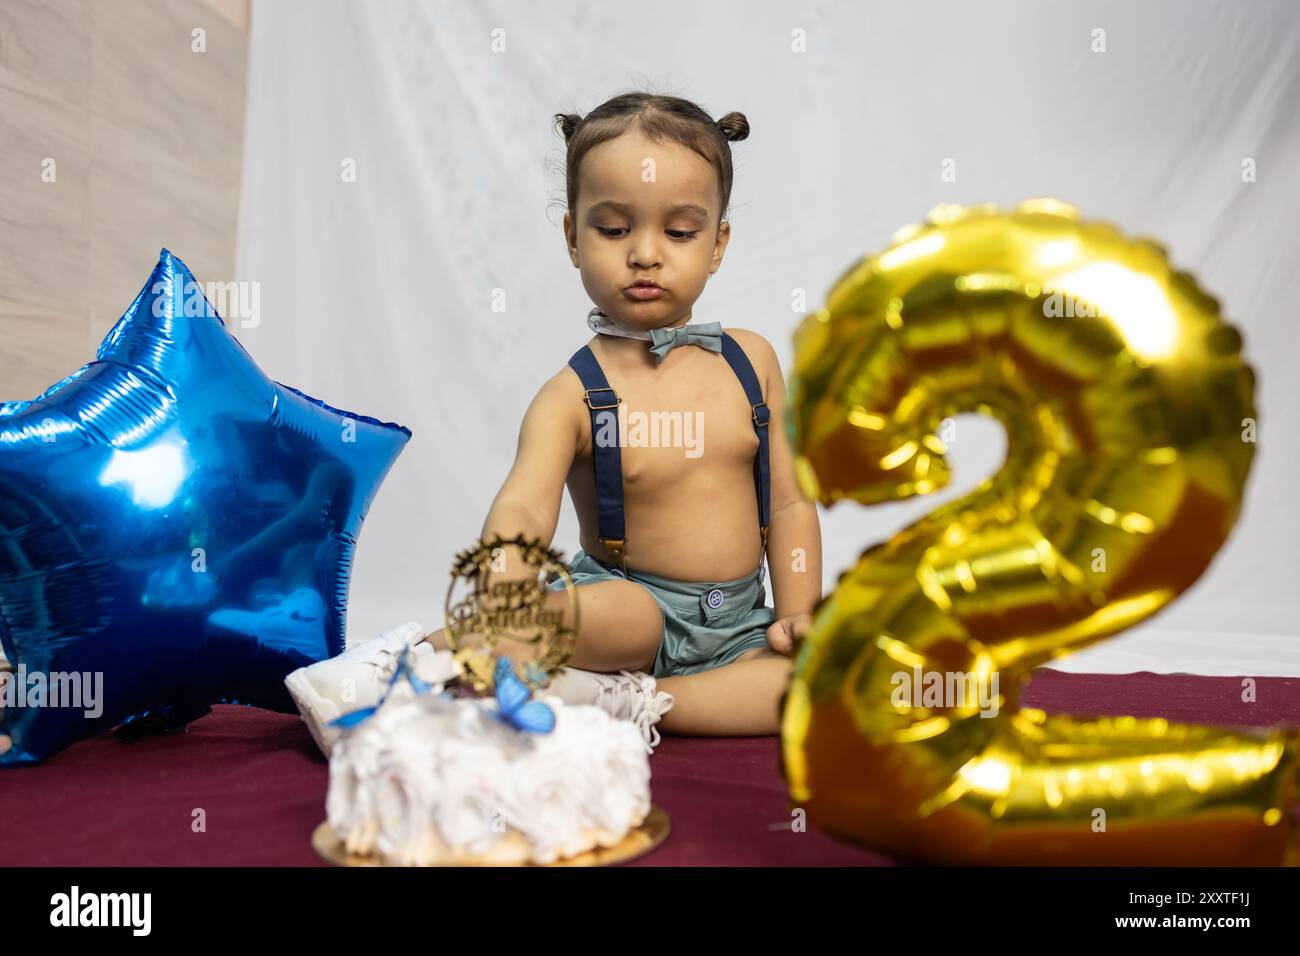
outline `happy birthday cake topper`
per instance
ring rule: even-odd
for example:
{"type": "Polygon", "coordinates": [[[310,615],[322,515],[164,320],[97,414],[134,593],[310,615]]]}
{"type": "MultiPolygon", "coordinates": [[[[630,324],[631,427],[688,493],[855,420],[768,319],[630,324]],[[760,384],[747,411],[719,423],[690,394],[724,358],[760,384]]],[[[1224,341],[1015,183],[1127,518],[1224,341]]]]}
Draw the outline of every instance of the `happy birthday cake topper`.
{"type": "Polygon", "coordinates": [[[541,545],[541,539],[505,538],[498,534],[482,540],[454,557],[445,610],[445,632],[448,645],[454,652],[466,682],[481,694],[494,686],[494,653],[502,639],[536,647],[536,654],[522,665],[523,678],[533,690],[546,685],[549,673],[563,664],[570,657],[577,634],[579,609],[575,585],[560,552],[541,545]],[[572,614],[573,626],[565,626],[563,605],[547,605],[546,596],[554,591],[547,584],[556,579],[562,580],[572,614]],[[507,575],[507,546],[515,546],[521,566],[507,575]]]}

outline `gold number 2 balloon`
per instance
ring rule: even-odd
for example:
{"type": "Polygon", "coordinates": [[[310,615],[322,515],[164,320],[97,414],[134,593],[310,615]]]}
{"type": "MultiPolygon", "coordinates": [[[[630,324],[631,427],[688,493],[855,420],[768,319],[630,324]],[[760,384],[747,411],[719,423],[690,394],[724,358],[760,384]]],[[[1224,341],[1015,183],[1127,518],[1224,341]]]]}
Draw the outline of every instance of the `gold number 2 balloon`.
{"type": "Polygon", "coordinates": [[[1017,705],[1032,668],[1119,633],[1158,612],[1198,579],[1235,524],[1254,447],[1253,371],[1241,361],[1241,338],[1191,276],[1172,269],[1160,245],[1126,238],[1108,223],[1082,221],[1071,206],[1041,198],[1002,213],[992,207],[938,206],[927,222],[902,230],[887,251],[861,260],[833,286],[825,306],[797,328],[787,421],[803,491],[826,506],[844,497],[868,504],[935,491],[949,478],[940,435],[957,413],[981,412],[1004,423],[1008,450],[1003,467],[970,494],[936,509],[888,541],[865,551],[821,604],[797,655],[783,710],[782,765],[791,798],[822,829],[916,861],[999,864],[1294,864],[1300,735],[1294,730],[1232,730],[1126,717],[1079,720],[1017,705]]]}

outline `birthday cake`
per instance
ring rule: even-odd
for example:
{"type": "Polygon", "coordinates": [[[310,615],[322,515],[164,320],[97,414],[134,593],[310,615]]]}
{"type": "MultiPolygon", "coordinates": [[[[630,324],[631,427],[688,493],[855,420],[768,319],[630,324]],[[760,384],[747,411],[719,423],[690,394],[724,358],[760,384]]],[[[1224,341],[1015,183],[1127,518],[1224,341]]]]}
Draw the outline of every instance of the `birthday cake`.
{"type": "Polygon", "coordinates": [[[565,705],[559,698],[541,693],[536,699],[554,710],[554,727],[546,732],[529,732],[503,721],[496,699],[415,692],[400,684],[365,721],[346,732],[331,750],[326,822],[349,854],[375,858],[390,865],[501,864],[551,863],[620,843],[650,813],[649,762],[640,734],[630,722],[617,720],[598,707],[565,705]]]}

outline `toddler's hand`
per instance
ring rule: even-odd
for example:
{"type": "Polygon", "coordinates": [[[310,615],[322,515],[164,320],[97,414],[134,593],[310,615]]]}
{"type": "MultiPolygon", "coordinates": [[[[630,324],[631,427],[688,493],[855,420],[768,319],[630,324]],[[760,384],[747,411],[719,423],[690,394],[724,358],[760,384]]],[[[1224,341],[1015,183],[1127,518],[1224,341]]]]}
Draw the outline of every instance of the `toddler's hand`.
{"type": "Polygon", "coordinates": [[[767,643],[772,650],[780,654],[789,655],[793,653],[796,644],[802,637],[811,623],[811,615],[807,613],[802,613],[780,619],[772,623],[768,628],[766,632],[767,643]]]}
{"type": "Polygon", "coordinates": [[[494,585],[501,585],[507,589],[510,585],[531,584],[539,579],[539,569],[525,562],[514,546],[506,546],[500,553],[495,555],[492,565],[486,569],[483,582],[483,589],[490,594],[494,585]]]}

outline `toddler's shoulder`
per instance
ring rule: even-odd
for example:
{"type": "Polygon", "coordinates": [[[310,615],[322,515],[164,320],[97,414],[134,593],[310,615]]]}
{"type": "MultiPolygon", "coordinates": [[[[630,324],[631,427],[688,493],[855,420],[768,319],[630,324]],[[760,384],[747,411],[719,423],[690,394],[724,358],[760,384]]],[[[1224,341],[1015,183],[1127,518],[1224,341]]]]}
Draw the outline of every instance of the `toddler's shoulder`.
{"type": "Polygon", "coordinates": [[[723,331],[734,339],[742,348],[760,376],[766,378],[772,376],[781,377],[780,363],[775,349],[765,337],[754,331],[736,327],[724,327],[723,331]]]}
{"type": "Polygon", "coordinates": [[[582,430],[582,423],[586,420],[585,407],[583,400],[584,389],[580,381],[567,365],[540,385],[525,410],[522,427],[524,431],[554,437],[561,434],[570,434],[577,440],[582,430]]]}
{"type": "Polygon", "coordinates": [[[570,366],[565,365],[540,384],[529,403],[527,415],[551,415],[571,411],[575,406],[580,409],[584,408],[583,402],[584,388],[580,379],[570,366]]]}
{"type": "Polygon", "coordinates": [[[546,381],[542,384],[538,392],[538,399],[546,402],[569,405],[575,400],[580,402],[584,393],[584,387],[576,371],[566,363],[546,381]]]}

